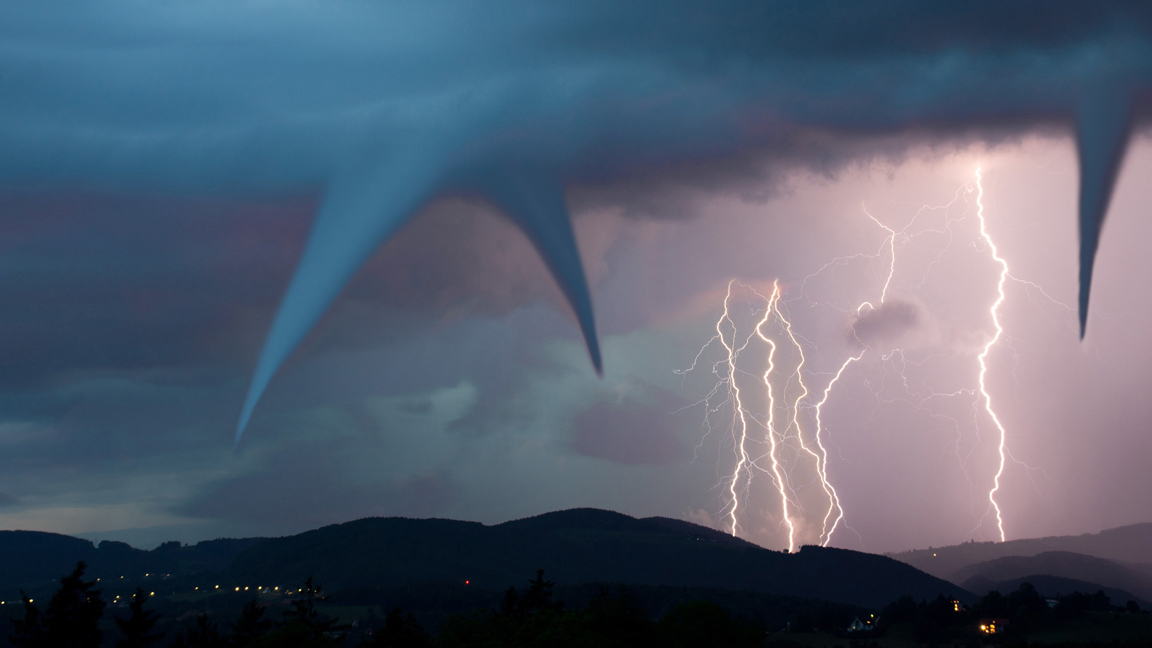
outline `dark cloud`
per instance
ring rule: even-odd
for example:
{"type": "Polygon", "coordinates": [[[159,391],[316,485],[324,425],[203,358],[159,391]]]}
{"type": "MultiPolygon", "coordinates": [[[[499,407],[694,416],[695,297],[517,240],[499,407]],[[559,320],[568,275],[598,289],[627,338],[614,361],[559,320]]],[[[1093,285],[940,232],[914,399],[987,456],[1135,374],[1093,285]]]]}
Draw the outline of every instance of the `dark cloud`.
{"type": "Polygon", "coordinates": [[[19,500],[16,498],[3,492],[0,492],[0,508],[8,507],[13,506],[19,503],[19,500]]]}
{"type": "Polygon", "coordinates": [[[896,299],[891,299],[874,309],[864,308],[851,324],[848,339],[850,343],[861,344],[871,346],[877,343],[882,343],[899,341],[906,334],[917,327],[921,319],[920,308],[912,302],[896,299]]]}
{"type": "Polygon", "coordinates": [[[433,473],[391,477],[383,480],[358,481],[333,453],[340,442],[286,442],[273,451],[269,467],[208,485],[200,493],[174,508],[173,512],[179,515],[225,522],[240,526],[269,529],[282,533],[294,532],[367,516],[433,517],[442,514],[456,502],[459,490],[449,477],[433,473]]]}
{"type": "Polygon", "coordinates": [[[38,192],[0,194],[0,207],[6,215],[0,225],[0,300],[6,305],[0,320],[0,384],[28,388],[64,374],[173,366],[212,368],[247,364],[301,248],[312,207],[307,200],[249,201],[115,196],[88,192],[59,195],[38,192]]]}
{"type": "MultiPolygon", "coordinates": [[[[266,196],[326,194],[309,245],[260,356],[241,418],[241,430],[263,390],[374,250],[426,204],[448,192],[471,192],[499,205],[532,237],[581,325],[593,365],[601,366],[591,300],[567,223],[564,186],[641,186],[646,179],[687,173],[707,188],[782,176],[795,167],[835,169],[878,153],[872,142],[887,136],[918,142],[974,134],[984,137],[1072,124],[1101,91],[1141,121],[1152,105],[1152,22],[1147,7],[1133,2],[1008,4],[988,1],[952,7],[923,6],[908,0],[879,0],[849,7],[833,2],[618,3],[610,2],[529,4],[516,0],[489,5],[302,4],[278,8],[226,3],[101,9],[51,4],[0,7],[6,74],[0,100],[0,185],[18,188],[91,188],[140,194],[266,196]],[[235,33],[236,24],[261,24],[253,33],[235,33]],[[385,24],[394,38],[379,38],[385,24]]],[[[187,322],[165,282],[121,296],[129,305],[187,322]]],[[[1125,128],[1080,128],[1081,151],[1121,151],[1125,128]]],[[[426,289],[430,272],[415,273],[396,291],[458,304],[459,293],[426,289]]],[[[104,310],[81,301],[63,317],[85,320],[98,331],[104,310]]],[[[1093,196],[1107,196],[1114,173],[1085,173],[1093,196]]],[[[179,298],[207,318],[192,293],[179,298]]],[[[1097,167],[1117,155],[1085,157],[1097,167]]],[[[1085,222],[1102,223],[1103,213],[1082,215],[1085,222]]],[[[547,283],[526,279],[530,294],[547,283]]]]}
{"type": "Polygon", "coordinates": [[[579,454],[628,465],[646,464],[655,465],[666,465],[691,459],[691,452],[681,441],[677,432],[684,427],[684,416],[675,413],[689,404],[685,400],[665,391],[650,389],[645,400],[627,399],[622,401],[600,400],[578,415],[573,421],[572,448],[579,454]]]}
{"type": "MultiPolygon", "coordinates": [[[[581,247],[587,267],[611,278],[596,295],[602,334],[623,335],[667,319],[723,276],[785,276],[790,265],[819,265],[834,246],[800,242],[803,229],[820,227],[816,210],[759,215],[778,227],[710,238],[727,207],[705,202],[719,196],[761,201],[778,195],[799,168],[833,179],[858,164],[933,155],[974,141],[1011,142],[1025,133],[1069,131],[1085,97],[1105,85],[1146,121],[1152,68],[1152,10],[1142,1],[990,0],[945,5],[914,0],[682,2],[300,3],[278,6],[209,2],[89,7],[70,2],[6,3],[0,13],[0,299],[0,415],[29,432],[0,452],[5,489],[28,501],[109,482],[129,483],[188,464],[217,476],[226,442],[260,345],[304,247],[316,208],[341,187],[364,191],[367,233],[338,235],[335,250],[355,250],[327,299],[355,275],[256,412],[254,435],[287,448],[259,469],[244,466],[262,445],[224,465],[232,476],[210,484],[172,511],[290,530],[371,514],[434,515],[450,509],[463,488],[436,467],[413,475],[391,466],[357,482],[331,447],[300,442],[282,431],[320,407],[343,411],[356,435],[381,434],[358,400],[370,395],[405,395],[384,435],[404,436],[403,422],[436,419],[425,392],[468,378],[481,396],[476,406],[447,426],[455,443],[496,444],[506,430],[541,425],[525,395],[539,382],[558,393],[578,382],[546,343],[577,336],[567,313],[522,314],[525,304],[563,298],[526,237],[492,206],[419,184],[476,167],[521,166],[559,179],[571,207],[673,220],[692,233],[649,241],[638,229],[581,247]],[[410,203],[396,207],[384,182],[408,167],[421,167],[410,203]],[[419,212],[373,256],[385,229],[419,212]]],[[[674,464],[686,455],[670,413],[683,403],[656,392],[617,400],[602,398],[576,416],[545,422],[572,434],[561,447],[620,466],[674,464]]],[[[891,302],[855,321],[856,338],[872,343],[906,336],[926,318],[910,303],[891,302]]],[[[826,229],[811,236],[832,241],[842,233],[826,229]]],[[[494,462],[476,470],[491,475],[505,466],[494,462]]],[[[842,317],[830,335],[842,340],[842,317]]]]}

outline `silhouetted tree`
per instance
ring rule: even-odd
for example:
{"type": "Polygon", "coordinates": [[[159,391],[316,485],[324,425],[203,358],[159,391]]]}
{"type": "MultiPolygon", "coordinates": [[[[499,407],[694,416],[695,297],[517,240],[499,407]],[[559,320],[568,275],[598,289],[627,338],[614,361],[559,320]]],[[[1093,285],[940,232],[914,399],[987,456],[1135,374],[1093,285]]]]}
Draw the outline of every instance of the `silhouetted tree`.
{"type": "Polygon", "coordinates": [[[292,609],[285,612],[287,622],[298,621],[310,626],[317,624],[318,614],[314,607],[317,600],[323,600],[320,594],[322,590],[321,586],[313,584],[313,578],[309,575],[300,591],[306,595],[303,599],[293,599],[291,603],[292,609]]]}
{"type": "Polygon", "coordinates": [[[249,645],[251,642],[269,632],[273,624],[271,620],[263,619],[264,609],[254,597],[243,608],[240,616],[232,626],[231,642],[234,646],[241,647],[249,645]]]}
{"type": "Polygon", "coordinates": [[[677,606],[658,622],[662,645],[678,648],[731,647],[750,647],[759,645],[763,637],[763,630],[744,622],[732,618],[727,610],[714,603],[705,601],[697,601],[677,606]]]}
{"type": "Polygon", "coordinates": [[[621,588],[617,596],[612,596],[606,588],[590,600],[581,616],[583,624],[591,635],[609,638],[625,646],[636,647],[655,645],[655,625],[644,609],[639,598],[629,590],[621,588]]]}
{"type": "Polygon", "coordinates": [[[42,615],[40,611],[22,590],[21,595],[24,607],[24,619],[11,619],[14,629],[13,634],[9,635],[9,641],[18,648],[40,648],[45,645],[45,634],[42,615]]]}
{"type": "Polygon", "coordinates": [[[115,616],[115,624],[126,637],[116,643],[116,648],[146,648],[157,642],[163,634],[149,634],[159,618],[156,613],[144,609],[144,605],[148,597],[139,586],[135,592],[129,605],[130,615],[126,620],[115,616]]]}
{"type": "Polygon", "coordinates": [[[552,603],[551,599],[554,582],[543,580],[544,569],[538,569],[536,578],[529,581],[529,587],[522,598],[513,586],[506,591],[502,600],[499,614],[513,620],[518,620],[545,610],[561,611],[563,607],[563,602],[552,603]]]}
{"type": "Polygon", "coordinates": [[[373,645],[380,648],[423,648],[432,646],[431,637],[416,621],[411,613],[405,613],[397,607],[391,610],[386,617],[384,627],[373,634],[373,645]]]}
{"type": "Polygon", "coordinates": [[[221,637],[215,623],[211,621],[207,614],[202,614],[197,617],[197,628],[189,629],[187,635],[187,646],[194,648],[222,648],[225,643],[221,637]]]}
{"type": "MultiPolygon", "coordinates": [[[[285,613],[285,624],[281,629],[269,636],[271,645],[325,645],[329,643],[338,643],[338,633],[345,628],[336,625],[336,619],[322,618],[315,607],[316,601],[323,601],[321,586],[314,584],[312,577],[308,577],[300,590],[305,596],[301,599],[294,599],[291,603],[292,609],[285,613]]],[[[261,646],[268,642],[261,641],[261,646]]]]}
{"type": "Polygon", "coordinates": [[[45,642],[53,648],[98,648],[102,642],[102,635],[98,623],[105,606],[99,591],[94,589],[95,582],[82,580],[86,565],[82,560],[71,574],[62,578],[60,587],[50,601],[43,618],[45,642]]]}

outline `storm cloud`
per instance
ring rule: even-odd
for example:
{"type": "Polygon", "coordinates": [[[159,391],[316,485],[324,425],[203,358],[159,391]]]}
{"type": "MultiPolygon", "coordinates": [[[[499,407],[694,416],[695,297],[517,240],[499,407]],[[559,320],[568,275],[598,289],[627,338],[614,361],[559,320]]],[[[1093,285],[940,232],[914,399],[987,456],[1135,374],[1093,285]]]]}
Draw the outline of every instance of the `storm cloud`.
{"type": "MultiPolygon", "coordinates": [[[[1152,15],[1145,2],[977,2],[954,6],[891,0],[846,5],[835,2],[318,2],[86,3],[0,2],[0,297],[0,402],[6,443],[0,489],[16,498],[7,522],[77,530],[83,519],[170,522],[171,516],[241,522],[263,506],[262,524],[277,532],[364,514],[452,515],[498,521],[552,507],[601,504],[639,513],[671,515],[702,508],[711,478],[684,466],[695,425],[666,415],[673,401],[604,398],[613,386],[643,382],[680,395],[670,369],[686,366],[713,326],[716,288],[732,277],[800,282],[829,259],[875,249],[871,222],[855,230],[862,174],[881,184],[928,159],[969,167],[994,144],[1009,152],[1030,138],[1075,136],[1080,170],[1061,176],[1063,202],[1038,211],[1033,239],[1072,258],[1066,235],[1080,215],[1081,299],[1087,299],[1096,246],[1128,249],[1101,229],[1131,136],[1148,125],[1152,71],[1152,15]],[[250,445],[231,456],[226,447],[240,412],[253,413],[250,445]],[[278,470],[305,470],[312,454],[321,465],[311,475],[314,498],[278,470]],[[594,361],[604,336],[603,385],[575,344],[583,336],[594,361]],[[349,450],[325,456],[300,438],[311,434],[349,450]],[[276,488],[311,503],[294,512],[267,494],[276,488]],[[123,515],[67,516],[127,502],[123,515]],[[851,198],[825,204],[810,196],[835,187],[851,198]]],[[[798,329],[819,332],[821,307],[834,304],[835,321],[810,365],[821,377],[839,365],[845,314],[859,304],[837,294],[811,304],[790,293],[798,329]]],[[[924,311],[951,317],[939,333],[958,349],[986,338],[982,292],[956,307],[938,293],[924,311]]],[[[892,300],[856,321],[860,340],[895,339],[923,323],[892,300]]],[[[863,528],[888,542],[941,541],[925,531],[863,528]]],[[[1035,523],[1046,530],[1126,518],[1117,507],[1105,516],[1035,523]]],[[[873,452],[874,438],[841,438],[847,459],[873,452]]],[[[1060,334],[1075,338],[1062,305],[1050,306],[1060,334]]],[[[852,425],[833,400],[828,415],[836,434],[852,425]]],[[[950,194],[907,189],[901,196],[919,203],[950,194]]],[[[1097,474],[1077,463],[1066,483],[1097,474]]],[[[1104,254],[1101,272],[1121,282],[1104,254]]],[[[876,410],[864,393],[858,411],[876,410]]],[[[915,438],[926,455],[934,439],[915,438]]],[[[957,378],[940,389],[969,387],[957,378]]]]}
{"type": "Polygon", "coordinates": [[[1149,12],[1138,3],[982,3],[960,7],[925,7],[913,2],[882,2],[845,8],[839,4],[787,2],[651,3],[393,3],[384,5],[295,3],[276,7],[245,3],[106,7],[96,10],[64,0],[34,5],[4,4],[1,57],[12,63],[0,104],[1,183],[18,187],[82,186],[117,191],[258,194],[325,190],[324,198],[303,255],[264,347],[240,420],[239,434],[268,383],[372,252],[430,200],[452,191],[481,197],[507,214],[533,243],[575,314],[597,372],[602,364],[587,282],[568,219],[563,188],[719,166],[722,177],[738,177],[732,162],[757,168],[777,150],[782,164],[834,166],[854,154],[811,142],[859,139],[914,130],[934,138],[984,131],[992,138],[1042,127],[1076,128],[1083,167],[1080,218],[1082,233],[1081,319],[1083,328],[1096,246],[1131,125],[1146,118],[1152,74],[1149,12]]]}

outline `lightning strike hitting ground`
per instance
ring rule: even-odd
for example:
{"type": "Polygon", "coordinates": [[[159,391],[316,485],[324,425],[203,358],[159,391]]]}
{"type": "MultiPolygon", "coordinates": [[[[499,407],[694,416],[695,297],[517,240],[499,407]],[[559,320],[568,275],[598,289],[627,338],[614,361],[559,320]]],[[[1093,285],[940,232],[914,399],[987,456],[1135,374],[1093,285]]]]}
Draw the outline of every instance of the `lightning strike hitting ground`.
{"type": "MultiPolygon", "coordinates": [[[[731,283],[730,281],[724,304],[724,314],[716,324],[717,335],[727,354],[727,364],[728,370],[727,379],[733,404],[733,416],[739,420],[739,428],[740,438],[736,445],[739,450],[740,457],[729,486],[731,498],[730,503],[731,533],[735,536],[738,528],[737,513],[739,502],[737,491],[737,480],[749,460],[746,447],[748,434],[747,416],[741,399],[737,379],[736,358],[740,351],[747,346],[747,340],[742,347],[736,348],[737,328],[730,318],[728,311],[728,303],[731,297],[731,283]],[[723,328],[724,321],[731,324],[733,337],[731,346],[726,340],[723,328]]],[[[771,364],[771,355],[768,360],[771,364]]]]}
{"type": "MultiPolygon", "coordinates": [[[[837,529],[846,522],[841,498],[831,479],[823,409],[850,366],[861,361],[876,343],[859,339],[853,323],[852,334],[861,349],[849,355],[831,375],[817,403],[805,380],[816,374],[807,368],[804,338],[797,333],[783,303],[783,289],[778,279],[773,282],[771,296],[765,296],[752,287],[734,280],[727,285],[721,318],[716,322],[716,334],[700,350],[689,369],[675,372],[681,375],[691,372],[712,342],[719,341],[724,350],[722,359],[712,366],[718,382],[699,404],[705,405],[705,438],[713,432],[710,416],[731,406],[727,437],[736,458],[727,470],[718,463],[719,483],[726,493],[722,516],[731,535],[748,532],[741,520],[746,516],[754,473],[768,474],[773,484],[772,498],[779,497],[780,526],[786,529],[788,550],[795,551],[805,511],[797,495],[808,478],[796,479],[796,471],[807,471],[810,457],[814,483],[819,483],[825,504],[817,543],[828,547],[837,529]],[[754,336],[764,345],[764,412],[757,411],[758,396],[750,400],[737,383],[752,376],[740,367],[742,351],[755,352],[754,336]],[[748,295],[754,313],[761,313],[747,337],[740,333],[741,326],[733,315],[734,285],[748,295]],[[793,348],[782,361],[778,354],[778,341],[793,348]],[[781,430],[776,422],[781,420],[788,421],[781,430]],[[780,453],[788,448],[791,459],[780,453]],[[784,409],[783,420],[775,410],[784,409]]],[[[979,369],[975,385],[943,392],[930,389],[918,393],[905,373],[919,364],[906,358],[903,348],[878,349],[876,357],[884,372],[894,371],[901,379],[904,394],[885,400],[881,395],[882,386],[872,390],[879,404],[902,404],[933,419],[951,424],[956,433],[956,452],[962,471],[980,439],[965,454],[961,451],[962,421],[932,409],[929,403],[961,397],[978,399],[997,430],[997,462],[992,489],[987,493],[988,513],[995,512],[999,540],[1005,540],[1003,513],[997,500],[1008,454],[1006,430],[994,408],[987,384],[988,355],[1004,335],[999,312],[1006,299],[1004,286],[1008,278],[1048,295],[1039,285],[1014,277],[987,230],[981,172],[975,174],[975,211],[979,226],[978,240],[986,246],[999,269],[996,298],[989,308],[994,330],[977,357],[979,369]]],[[[897,242],[904,246],[923,234],[939,235],[944,241],[913,288],[923,287],[928,275],[950,249],[954,238],[953,226],[965,219],[950,217],[947,210],[961,200],[970,207],[971,184],[960,188],[951,202],[940,207],[923,206],[901,230],[890,227],[864,209],[865,215],[888,234],[875,254],[857,254],[832,260],[799,283],[799,298],[807,299],[809,307],[819,305],[806,296],[806,282],[828,269],[854,261],[874,262],[889,257],[877,304],[864,300],[854,309],[856,319],[886,304],[897,270],[897,242]],[[944,227],[910,233],[910,229],[925,212],[944,209],[944,227]]],[[[970,424],[978,433],[979,421],[974,417],[970,424]]]]}
{"type": "MultiPolygon", "coordinates": [[[[764,316],[755,328],[756,334],[770,346],[767,361],[767,368],[763,376],[768,402],[768,418],[766,428],[766,435],[769,442],[769,456],[771,464],[771,470],[781,497],[782,516],[788,528],[788,550],[791,554],[795,549],[795,525],[789,513],[789,499],[786,490],[785,477],[781,474],[779,459],[777,455],[777,434],[775,428],[775,401],[771,379],[775,364],[776,343],[763,334],[763,328],[778,305],[780,294],[778,282],[774,282],[772,295],[765,310],[764,316]]],[[[732,477],[735,479],[738,472],[732,477]]]]}
{"type": "Polygon", "coordinates": [[[860,360],[866,351],[861,351],[859,355],[850,358],[843,363],[833,378],[825,388],[822,399],[815,406],[815,420],[816,424],[815,439],[820,451],[819,466],[820,474],[825,477],[824,482],[831,491],[831,497],[835,507],[830,506],[822,522],[821,539],[821,546],[828,546],[834,532],[845,515],[835,488],[826,480],[827,470],[827,451],[823,444],[821,437],[822,426],[821,415],[821,409],[826,402],[833,387],[850,364],[860,360]],[[830,529],[828,526],[828,521],[834,511],[838,514],[830,529]]]}
{"type": "Polygon", "coordinates": [[[979,379],[979,389],[984,399],[986,411],[995,424],[999,433],[998,453],[999,457],[999,465],[994,478],[994,485],[988,494],[990,505],[995,511],[1000,538],[1002,542],[1006,539],[1003,524],[1002,512],[995,498],[996,493],[1000,488],[1000,480],[1004,470],[1006,450],[1006,430],[992,407],[991,398],[986,388],[987,357],[991,349],[1002,336],[1003,331],[999,318],[999,308],[1005,299],[1004,286],[1009,271],[1007,262],[999,256],[998,250],[987,231],[984,213],[982,178],[980,168],[976,172],[977,198],[977,215],[979,220],[981,236],[991,251],[992,258],[1000,265],[1001,269],[997,285],[997,298],[989,310],[996,331],[978,357],[980,366],[979,379]]]}

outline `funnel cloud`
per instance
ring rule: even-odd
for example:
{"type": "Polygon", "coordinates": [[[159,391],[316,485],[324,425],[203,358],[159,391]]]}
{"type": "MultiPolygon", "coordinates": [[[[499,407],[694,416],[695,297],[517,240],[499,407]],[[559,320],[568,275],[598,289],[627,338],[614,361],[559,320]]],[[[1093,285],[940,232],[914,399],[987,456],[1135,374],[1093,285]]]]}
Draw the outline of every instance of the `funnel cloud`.
{"type": "Polygon", "coordinates": [[[1152,105],[1152,12],[1144,2],[992,1],[937,6],[909,0],[847,4],[829,1],[613,2],[296,2],[106,3],[98,7],[62,1],[0,4],[0,147],[0,187],[46,191],[70,187],[125,193],[261,196],[321,191],[324,195],[303,253],[266,338],[235,430],[237,443],[274,376],[369,256],[432,199],[464,193],[492,203],[525,232],[572,309],[594,371],[603,370],[591,295],[569,217],[565,193],[574,188],[630,184],[693,170],[725,169],[734,176],[760,175],[773,165],[833,168],[861,155],[860,140],[903,134],[927,142],[963,136],[997,140],[1037,130],[1074,130],[1080,158],[1080,320],[1083,335],[1095,254],[1115,180],[1131,131],[1146,122],[1152,105]]]}

